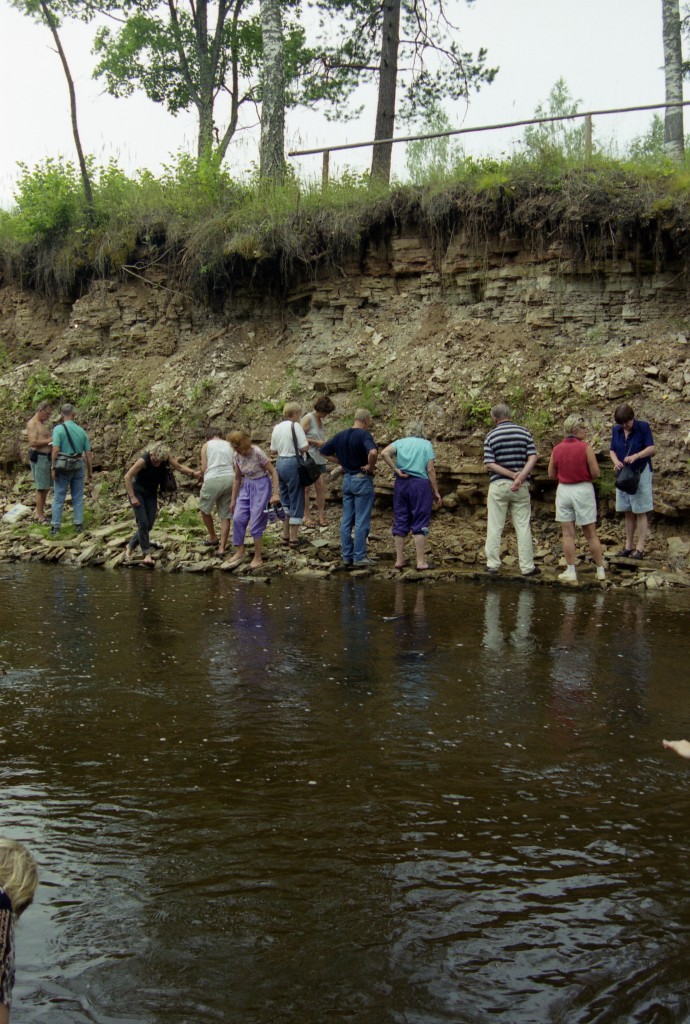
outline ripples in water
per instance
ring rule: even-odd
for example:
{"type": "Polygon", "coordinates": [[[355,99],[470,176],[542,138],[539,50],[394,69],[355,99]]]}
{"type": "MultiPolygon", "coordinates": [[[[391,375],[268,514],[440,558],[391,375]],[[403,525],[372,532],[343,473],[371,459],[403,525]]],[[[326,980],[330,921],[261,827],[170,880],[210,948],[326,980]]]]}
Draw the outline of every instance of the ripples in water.
{"type": "Polygon", "coordinates": [[[685,841],[688,804],[686,766],[660,749],[662,733],[690,734],[684,679],[687,606],[625,596],[557,595],[532,588],[419,587],[354,581],[247,587],[230,580],[99,574],[18,565],[0,580],[4,608],[0,796],[4,831],[30,843],[41,863],[40,897],[18,927],[17,1017],[30,1023],[225,1021],[231,1024],[344,1021],[360,1024],[679,1022],[688,1019],[688,868],[685,841]],[[45,626],[39,633],[22,627],[28,602],[45,626]]]}

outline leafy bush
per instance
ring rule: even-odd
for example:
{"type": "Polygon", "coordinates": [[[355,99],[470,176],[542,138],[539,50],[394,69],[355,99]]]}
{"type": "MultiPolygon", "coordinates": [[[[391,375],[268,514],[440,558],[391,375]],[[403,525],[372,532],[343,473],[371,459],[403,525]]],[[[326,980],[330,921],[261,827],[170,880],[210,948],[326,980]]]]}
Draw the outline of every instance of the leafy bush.
{"type": "Polygon", "coordinates": [[[29,376],[21,395],[21,406],[26,409],[34,409],[40,402],[47,401],[55,405],[62,397],[63,390],[62,386],[53,376],[47,368],[42,368],[29,376]]]}
{"type": "Polygon", "coordinates": [[[83,212],[83,198],[81,180],[75,165],[71,161],[64,162],[60,159],[47,158],[30,170],[26,164],[20,163],[21,174],[15,195],[17,210],[13,225],[17,237],[22,240],[42,239],[47,240],[63,233],[81,219],[83,212]]]}

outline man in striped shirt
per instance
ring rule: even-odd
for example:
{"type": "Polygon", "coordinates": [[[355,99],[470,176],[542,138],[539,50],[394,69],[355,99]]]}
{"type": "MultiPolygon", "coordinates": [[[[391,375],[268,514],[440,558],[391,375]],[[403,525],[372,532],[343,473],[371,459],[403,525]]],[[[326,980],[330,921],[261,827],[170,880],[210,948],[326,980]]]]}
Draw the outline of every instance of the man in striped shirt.
{"type": "Polygon", "coordinates": [[[495,426],[486,436],[484,444],[484,463],[491,474],[487,505],[488,510],[487,533],[485,549],[488,573],[497,574],[501,565],[500,553],[501,539],[507,513],[509,507],[516,534],[520,569],[523,576],[537,575],[540,570],[534,565],[532,540],[530,524],[531,508],[528,484],[529,475],[537,461],[537,450],[532,436],[528,430],[511,422],[509,406],[497,403],[490,412],[495,426]]]}

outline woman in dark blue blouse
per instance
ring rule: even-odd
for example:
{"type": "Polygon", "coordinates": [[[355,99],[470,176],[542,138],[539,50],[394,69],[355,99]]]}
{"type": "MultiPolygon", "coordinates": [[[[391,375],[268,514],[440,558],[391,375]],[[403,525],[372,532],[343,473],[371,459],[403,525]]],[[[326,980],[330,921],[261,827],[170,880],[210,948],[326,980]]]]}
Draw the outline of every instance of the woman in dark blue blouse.
{"type": "Polygon", "coordinates": [[[642,559],[648,530],[648,513],[653,509],[651,457],[655,452],[651,429],[646,421],[635,419],[633,408],[624,402],[616,408],[614,415],[615,424],[613,428],[610,450],[610,456],[616,473],[620,472],[624,464],[632,465],[640,475],[637,492],[630,495],[616,488],[616,511],[625,513],[626,540],[624,548],[619,552],[620,556],[642,559]],[[633,542],[637,530],[637,545],[633,542]]]}

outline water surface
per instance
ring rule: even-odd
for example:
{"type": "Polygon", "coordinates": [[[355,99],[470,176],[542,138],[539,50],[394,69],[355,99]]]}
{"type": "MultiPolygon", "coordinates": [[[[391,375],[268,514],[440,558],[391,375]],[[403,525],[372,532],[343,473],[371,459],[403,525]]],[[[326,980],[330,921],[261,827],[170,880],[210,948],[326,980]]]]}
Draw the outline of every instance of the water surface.
{"type": "Polygon", "coordinates": [[[688,685],[688,597],[562,592],[536,586],[460,583],[423,586],[378,581],[276,581],[269,587],[247,585],[226,576],[184,576],[17,565],[0,567],[1,657],[9,671],[0,680],[0,814],[3,832],[30,843],[40,862],[43,885],[18,930],[18,977],[13,1015],[26,1024],[216,1022],[247,1024],[350,1022],[373,1024],[683,1021],[690,1020],[690,869],[687,847],[690,765],[661,749],[661,736],[690,736],[688,685]]]}

